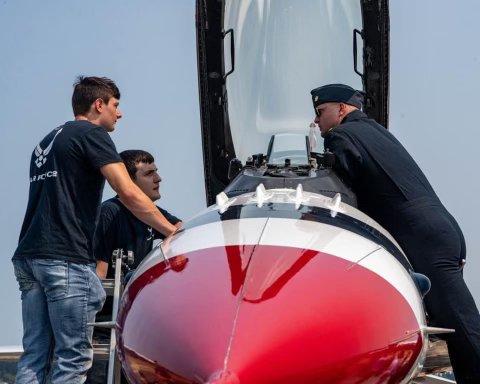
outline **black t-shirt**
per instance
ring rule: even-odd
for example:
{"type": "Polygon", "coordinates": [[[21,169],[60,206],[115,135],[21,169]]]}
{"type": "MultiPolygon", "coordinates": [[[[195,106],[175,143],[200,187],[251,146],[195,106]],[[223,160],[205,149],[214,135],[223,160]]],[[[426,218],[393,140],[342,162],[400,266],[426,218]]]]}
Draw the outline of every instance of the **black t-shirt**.
{"type": "MultiPolygon", "coordinates": [[[[129,251],[133,251],[134,255],[134,263],[130,268],[135,269],[145,257],[152,249],[154,239],[164,239],[163,235],[150,227],[135,217],[120,201],[116,196],[106,201],[102,204],[101,211],[94,237],[94,253],[96,260],[103,261],[109,263],[108,277],[113,277],[113,272],[111,266],[112,253],[115,249],[122,248],[125,254],[129,251]]],[[[169,222],[174,225],[182,221],[162,208],[157,207],[169,222]]]]}
{"type": "Polygon", "coordinates": [[[105,180],[99,169],[106,164],[123,161],[116,151],[114,143],[105,129],[86,121],[70,121],[52,131],[37,145],[32,154],[30,165],[30,181],[29,198],[26,212],[14,258],[27,257],[59,259],[76,262],[94,262],[93,247],[93,238],[95,223],[99,213],[102,194],[105,180]]]}
{"type": "MultiPolygon", "coordinates": [[[[94,239],[94,255],[97,260],[107,262],[108,266],[107,278],[114,278],[114,271],[112,267],[112,254],[115,249],[122,248],[125,254],[129,251],[134,251],[134,263],[130,268],[135,269],[145,257],[152,249],[154,239],[164,239],[163,235],[142,222],[138,219],[115,197],[103,202],[100,215],[95,232],[94,239]]],[[[112,319],[113,297],[109,296],[106,300],[102,309],[96,316],[96,321],[109,321],[112,319]]],[[[102,342],[108,342],[110,334],[110,330],[100,328],[95,330],[94,338],[102,342]]],[[[162,208],[157,207],[169,222],[174,225],[182,221],[162,208]]]]}

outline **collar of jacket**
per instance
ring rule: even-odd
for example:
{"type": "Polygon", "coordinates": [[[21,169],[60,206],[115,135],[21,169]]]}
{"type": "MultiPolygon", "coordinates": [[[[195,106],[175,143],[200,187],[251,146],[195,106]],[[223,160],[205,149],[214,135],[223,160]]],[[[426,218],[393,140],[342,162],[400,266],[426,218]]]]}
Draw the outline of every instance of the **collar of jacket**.
{"type": "Polygon", "coordinates": [[[368,118],[366,114],[363,112],[359,110],[354,110],[344,117],[344,118],[340,124],[340,125],[348,122],[365,118],[368,118]]]}

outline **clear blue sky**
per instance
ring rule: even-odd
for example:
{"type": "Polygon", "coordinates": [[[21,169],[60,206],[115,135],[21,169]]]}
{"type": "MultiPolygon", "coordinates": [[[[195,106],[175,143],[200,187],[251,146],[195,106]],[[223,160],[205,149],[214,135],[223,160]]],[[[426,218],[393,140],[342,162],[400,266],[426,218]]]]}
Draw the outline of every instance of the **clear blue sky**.
{"type": "MultiPolygon", "coordinates": [[[[21,337],[20,296],[14,279],[10,258],[15,248],[27,201],[29,160],[32,149],[46,133],[59,124],[72,118],[70,100],[74,78],[80,74],[104,75],[116,80],[122,92],[121,106],[125,115],[112,137],[118,149],[141,148],[154,153],[163,179],[161,204],[179,217],[189,218],[205,206],[201,152],[196,63],[194,0],[141,0],[126,2],[107,0],[96,2],[90,0],[68,1],[0,0],[0,168],[3,179],[0,188],[0,200],[3,204],[0,217],[0,297],[3,307],[0,323],[0,345],[19,344],[21,337]]],[[[391,86],[390,127],[417,160],[445,204],[462,226],[467,240],[468,256],[466,279],[476,299],[480,300],[480,281],[474,277],[480,272],[480,239],[477,228],[478,224],[480,185],[477,177],[480,160],[478,145],[480,135],[474,114],[477,107],[477,89],[480,85],[480,53],[476,39],[479,34],[480,1],[466,0],[456,3],[444,0],[391,0],[391,86]]]]}

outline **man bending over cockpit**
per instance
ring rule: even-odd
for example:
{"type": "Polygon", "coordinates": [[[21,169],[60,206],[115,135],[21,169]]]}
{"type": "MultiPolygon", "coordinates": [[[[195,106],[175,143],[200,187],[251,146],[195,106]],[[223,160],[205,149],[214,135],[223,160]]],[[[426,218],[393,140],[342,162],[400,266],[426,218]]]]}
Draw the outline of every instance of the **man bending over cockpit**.
{"type": "Polygon", "coordinates": [[[389,131],[362,112],[363,94],[344,84],[329,84],[311,91],[316,116],[315,120],[324,138],[324,147],[336,155],[335,170],[357,195],[358,208],[367,214],[388,230],[404,250],[415,271],[427,275],[432,283],[431,291],[425,296],[425,303],[429,318],[430,325],[455,329],[455,333],[446,336],[452,366],[458,383],[480,383],[480,315],[473,299],[463,279],[462,270],[466,255],[464,237],[456,221],[442,204],[427,179],[414,160],[400,143],[389,131]]]}

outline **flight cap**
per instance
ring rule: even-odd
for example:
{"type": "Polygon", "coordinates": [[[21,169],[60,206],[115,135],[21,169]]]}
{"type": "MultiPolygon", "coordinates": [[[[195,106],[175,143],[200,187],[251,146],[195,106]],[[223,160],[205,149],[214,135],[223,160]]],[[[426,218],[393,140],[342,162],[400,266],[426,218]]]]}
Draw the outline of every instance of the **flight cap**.
{"type": "Polygon", "coordinates": [[[339,102],[351,105],[361,109],[364,101],[364,92],[356,90],[348,85],[342,84],[329,84],[313,89],[311,92],[313,104],[314,108],[321,104],[328,102],[339,102]]]}

